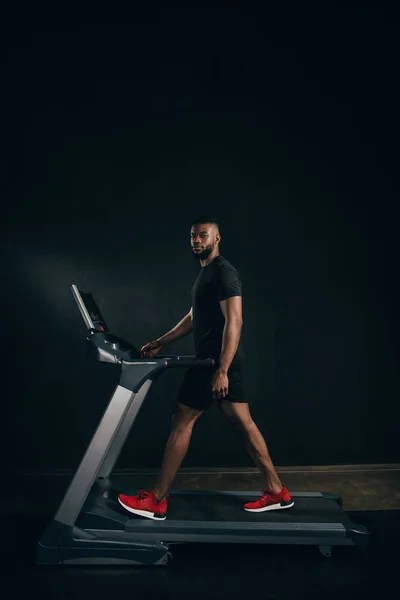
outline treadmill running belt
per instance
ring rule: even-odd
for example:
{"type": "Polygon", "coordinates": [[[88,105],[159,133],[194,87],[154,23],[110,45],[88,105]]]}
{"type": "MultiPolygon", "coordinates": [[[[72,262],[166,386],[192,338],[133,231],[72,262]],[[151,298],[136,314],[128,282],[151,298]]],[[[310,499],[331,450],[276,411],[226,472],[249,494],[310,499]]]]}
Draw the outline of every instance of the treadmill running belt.
{"type": "Polygon", "coordinates": [[[177,495],[171,497],[168,504],[167,519],[180,520],[196,520],[249,522],[281,520],[297,522],[322,522],[342,520],[343,514],[338,504],[334,501],[321,498],[305,498],[295,499],[295,506],[289,509],[268,511],[257,513],[248,512],[243,509],[243,505],[251,499],[246,494],[242,496],[204,495],[177,495]]]}

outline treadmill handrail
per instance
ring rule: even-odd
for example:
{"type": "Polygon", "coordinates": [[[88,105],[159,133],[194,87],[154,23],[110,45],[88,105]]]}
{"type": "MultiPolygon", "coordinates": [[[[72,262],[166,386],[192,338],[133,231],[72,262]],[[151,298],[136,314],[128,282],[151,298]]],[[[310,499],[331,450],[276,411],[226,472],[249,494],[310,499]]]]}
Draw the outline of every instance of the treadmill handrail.
{"type": "Polygon", "coordinates": [[[201,359],[197,359],[194,357],[188,356],[173,355],[169,356],[160,356],[149,358],[126,360],[122,360],[125,365],[141,364],[145,363],[150,364],[161,364],[166,367],[201,367],[199,368],[208,367],[213,367],[215,364],[215,360],[211,358],[201,359]]]}

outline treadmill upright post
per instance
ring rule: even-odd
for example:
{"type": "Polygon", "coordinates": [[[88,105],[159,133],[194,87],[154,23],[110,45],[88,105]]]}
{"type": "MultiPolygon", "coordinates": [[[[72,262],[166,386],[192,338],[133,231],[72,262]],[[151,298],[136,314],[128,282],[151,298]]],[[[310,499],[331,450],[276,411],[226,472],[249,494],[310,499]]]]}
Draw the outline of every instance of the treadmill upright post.
{"type": "Polygon", "coordinates": [[[99,470],[97,477],[108,478],[113,470],[116,463],[131,429],[134,421],[152,384],[152,380],[148,379],[141,387],[139,391],[135,394],[125,415],[116,432],[113,440],[99,470]]]}
{"type": "Polygon", "coordinates": [[[75,523],[81,509],[96,479],[116,433],[126,414],[135,395],[133,392],[118,385],[89,445],[62,501],[55,516],[56,521],[72,527],[75,523]]]}

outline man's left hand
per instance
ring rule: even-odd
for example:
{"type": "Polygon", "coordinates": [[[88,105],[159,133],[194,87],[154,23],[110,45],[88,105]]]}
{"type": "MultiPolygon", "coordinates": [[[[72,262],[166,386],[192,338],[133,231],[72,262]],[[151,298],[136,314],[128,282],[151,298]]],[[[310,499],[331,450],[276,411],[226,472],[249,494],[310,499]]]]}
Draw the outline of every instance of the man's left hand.
{"type": "Polygon", "coordinates": [[[212,393],[215,398],[225,398],[228,393],[229,382],[228,378],[227,373],[217,369],[213,376],[212,383],[212,393]]]}

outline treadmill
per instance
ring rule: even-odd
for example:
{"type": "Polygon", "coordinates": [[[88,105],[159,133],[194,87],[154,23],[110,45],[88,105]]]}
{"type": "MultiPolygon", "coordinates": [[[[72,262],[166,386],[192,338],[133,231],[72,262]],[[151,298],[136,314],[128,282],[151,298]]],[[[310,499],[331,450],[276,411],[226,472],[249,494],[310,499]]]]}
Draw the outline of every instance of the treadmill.
{"type": "Polygon", "coordinates": [[[194,542],[316,545],[324,557],[330,557],[332,545],[363,546],[368,543],[369,533],[363,526],[354,524],[342,509],[342,499],[335,494],[316,492],[299,492],[291,493],[296,505],[291,509],[253,513],[243,510],[243,503],[259,498],[259,493],[244,491],[231,492],[219,491],[170,491],[167,520],[157,521],[130,514],[117,501],[118,493],[137,494],[139,489],[111,478],[113,469],[152,383],[168,368],[206,368],[215,365],[212,359],[198,360],[191,356],[159,356],[149,359],[141,359],[139,349],[110,332],[91,294],[80,291],[76,285],[71,285],[71,291],[88,330],[86,341],[89,356],[97,361],[117,364],[121,367],[119,381],[63,499],[54,517],[45,529],[38,543],[36,554],[38,564],[57,565],[167,565],[172,557],[170,545],[194,542]]]}

